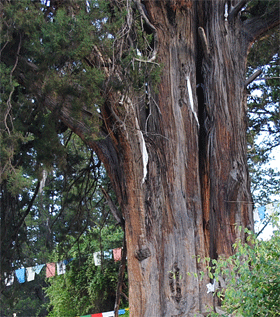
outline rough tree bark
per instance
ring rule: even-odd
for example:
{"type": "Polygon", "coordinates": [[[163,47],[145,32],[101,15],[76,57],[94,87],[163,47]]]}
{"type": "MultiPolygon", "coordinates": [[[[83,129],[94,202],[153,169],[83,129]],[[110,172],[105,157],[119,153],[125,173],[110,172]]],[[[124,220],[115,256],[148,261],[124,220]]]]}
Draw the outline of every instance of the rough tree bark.
{"type": "MultiPolygon", "coordinates": [[[[278,23],[279,13],[266,16],[266,23],[260,18],[241,22],[239,11],[249,1],[241,1],[241,6],[235,1],[149,0],[141,2],[145,6],[146,18],[157,33],[157,62],[164,66],[157,94],[150,91],[146,103],[134,93],[121,96],[114,94],[108,96],[101,112],[104,124],[103,131],[104,138],[94,143],[86,138],[87,130],[85,125],[72,119],[66,107],[62,109],[61,116],[64,122],[94,148],[105,165],[114,187],[125,219],[129,281],[130,316],[135,317],[178,316],[193,316],[207,311],[207,305],[213,305],[212,293],[207,294],[207,280],[200,281],[186,272],[196,273],[206,268],[196,262],[195,256],[216,258],[220,255],[232,255],[232,245],[240,233],[235,230],[236,225],[253,230],[252,203],[247,165],[246,144],[246,97],[244,89],[247,52],[252,42],[265,31],[278,23]]],[[[45,98],[46,104],[52,109],[52,99],[45,98]]]]}

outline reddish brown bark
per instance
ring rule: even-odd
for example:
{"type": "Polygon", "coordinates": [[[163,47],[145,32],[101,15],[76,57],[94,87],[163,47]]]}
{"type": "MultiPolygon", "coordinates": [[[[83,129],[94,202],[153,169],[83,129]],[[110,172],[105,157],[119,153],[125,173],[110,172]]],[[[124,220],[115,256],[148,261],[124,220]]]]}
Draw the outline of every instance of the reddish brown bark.
{"type": "MultiPolygon", "coordinates": [[[[241,21],[235,11],[229,22],[225,17],[225,3],[235,5],[236,1],[148,0],[143,2],[148,13],[149,20],[157,32],[157,62],[164,66],[157,94],[152,92],[152,102],[146,104],[134,93],[121,97],[117,94],[109,95],[102,110],[104,139],[97,142],[86,140],[95,150],[104,163],[115,189],[125,219],[129,281],[130,315],[134,317],[179,316],[193,316],[207,311],[207,305],[213,305],[212,294],[207,294],[207,280],[200,281],[188,272],[195,273],[206,268],[196,262],[195,255],[215,257],[232,255],[232,245],[238,236],[235,225],[253,229],[252,203],[247,165],[246,142],[246,113],[244,89],[247,51],[253,39],[262,32],[261,22],[258,27],[241,21]],[[143,144],[143,138],[148,153],[147,176],[144,171],[145,166],[143,144]],[[199,39],[199,26],[201,35],[199,39]]],[[[85,140],[87,131],[83,123],[71,120],[65,106],[62,116],[63,121],[85,140]]],[[[276,23],[271,16],[271,26],[276,23]]],[[[46,101],[51,108],[51,101],[46,101]]]]}

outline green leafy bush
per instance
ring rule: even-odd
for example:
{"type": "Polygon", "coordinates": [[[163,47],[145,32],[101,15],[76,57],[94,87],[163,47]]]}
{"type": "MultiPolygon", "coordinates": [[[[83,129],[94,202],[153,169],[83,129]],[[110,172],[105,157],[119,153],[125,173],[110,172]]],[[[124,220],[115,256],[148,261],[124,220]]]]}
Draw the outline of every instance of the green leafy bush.
{"type": "MultiPolygon", "coordinates": [[[[240,315],[244,317],[261,316],[280,316],[280,227],[278,217],[274,217],[272,221],[275,229],[273,235],[269,241],[261,241],[257,240],[254,234],[245,229],[247,236],[247,243],[243,243],[239,240],[233,245],[237,252],[229,258],[221,258],[217,260],[211,260],[209,268],[209,276],[213,281],[215,278],[215,284],[220,286],[215,291],[214,296],[218,297],[222,304],[222,309],[228,314],[240,315]]],[[[218,316],[218,313],[212,313],[211,316],[218,316]]]]}

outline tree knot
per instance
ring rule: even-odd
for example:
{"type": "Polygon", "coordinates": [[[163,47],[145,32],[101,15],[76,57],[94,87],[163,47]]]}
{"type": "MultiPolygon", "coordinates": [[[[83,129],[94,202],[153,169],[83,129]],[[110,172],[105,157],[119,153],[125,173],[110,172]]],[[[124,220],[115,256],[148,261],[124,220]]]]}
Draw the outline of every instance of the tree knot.
{"type": "Polygon", "coordinates": [[[135,251],[135,256],[140,262],[151,256],[151,252],[149,248],[147,247],[148,248],[143,248],[135,251]]]}

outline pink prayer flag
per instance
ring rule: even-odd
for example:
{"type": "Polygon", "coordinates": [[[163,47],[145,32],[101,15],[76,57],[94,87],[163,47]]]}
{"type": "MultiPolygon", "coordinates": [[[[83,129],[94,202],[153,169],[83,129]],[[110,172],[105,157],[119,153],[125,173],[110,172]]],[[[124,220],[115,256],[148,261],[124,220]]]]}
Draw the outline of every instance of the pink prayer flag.
{"type": "Polygon", "coordinates": [[[122,248],[115,248],[117,249],[113,249],[113,253],[114,261],[117,262],[115,261],[120,261],[121,259],[122,252],[122,248]]]}
{"type": "Polygon", "coordinates": [[[55,263],[47,263],[46,266],[46,276],[47,278],[55,276],[55,263]]]}

